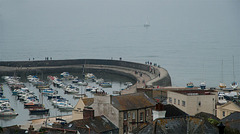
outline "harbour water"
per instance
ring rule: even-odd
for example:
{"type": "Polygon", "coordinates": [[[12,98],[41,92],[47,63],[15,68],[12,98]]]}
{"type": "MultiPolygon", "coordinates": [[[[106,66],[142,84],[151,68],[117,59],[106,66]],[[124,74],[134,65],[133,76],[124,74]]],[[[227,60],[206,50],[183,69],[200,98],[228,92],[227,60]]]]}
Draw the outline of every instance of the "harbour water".
{"type": "MultiPolygon", "coordinates": [[[[39,115],[30,115],[28,109],[24,108],[24,103],[18,100],[18,97],[13,95],[11,90],[3,80],[0,81],[3,85],[4,93],[3,95],[7,98],[8,98],[10,102],[10,106],[19,114],[18,116],[10,117],[0,117],[0,126],[4,127],[19,124],[17,125],[22,125],[26,123],[29,120],[44,118],[49,117],[60,117],[66,115],[70,115],[73,113],[70,111],[64,111],[60,110],[52,105],[51,101],[50,100],[49,101],[47,96],[42,96],[38,89],[24,77],[21,77],[20,81],[24,83],[27,88],[31,91],[33,91],[39,100],[44,104],[45,108],[51,109],[50,110],[48,115],[43,114],[39,115]]],[[[125,82],[134,82],[126,77],[113,75],[114,74],[107,74],[99,73],[94,75],[98,78],[103,78],[106,82],[110,82],[113,86],[110,88],[102,88],[97,84],[91,80],[87,80],[88,84],[88,86],[92,86],[99,87],[99,89],[103,89],[107,94],[116,95],[118,95],[113,93],[113,91],[119,91],[122,89],[126,88],[125,82]]],[[[73,98],[74,94],[68,94],[64,93],[64,89],[55,87],[50,82],[50,87],[58,92],[57,95],[60,95],[70,101],[68,102],[74,106],[76,105],[79,99],[77,99],[73,98]]],[[[94,95],[90,91],[86,91],[86,86],[81,86],[74,84],[73,84],[71,80],[64,80],[63,82],[67,84],[71,84],[79,88],[79,93],[82,94],[86,94],[89,98],[94,97],[94,95]]],[[[39,76],[40,80],[42,77],[44,81],[47,81],[47,75],[50,75],[48,74],[43,74],[43,76],[39,76]]],[[[74,74],[74,76],[79,76],[80,80],[82,78],[80,74],[74,74]]],[[[60,74],[50,74],[56,76],[60,78],[60,74]]]]}

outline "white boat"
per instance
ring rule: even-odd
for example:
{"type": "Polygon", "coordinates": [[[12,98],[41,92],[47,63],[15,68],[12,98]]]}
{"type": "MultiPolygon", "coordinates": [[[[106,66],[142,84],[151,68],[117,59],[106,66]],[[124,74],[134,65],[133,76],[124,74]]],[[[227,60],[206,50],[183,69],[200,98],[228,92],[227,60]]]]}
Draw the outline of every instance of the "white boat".
{"type": "Polygon", "coordinates": [[[87,86],[86,89],[86,91],[90,91],[94,88],[91,86],[87,86]]]}
{"type": "Polygon", "coordinates": [[[218,98],[218,102],[219,104],[223,104],[227,103],[227,101],[224,97],[223,95],[219,95],[218,98]]]}
{"type": "Polygon", "coordinates": [[[102,86],[101,87],[105,88],[112,87],[112,84],[109,82],[105,82],[98,85],[102,86]]]}
{"type": "Polygon", "coordinates": [[[85,79],[95,79],[96,78],[94,74],[90,73],[88,73],[85,75],[85,79]]]}
{"type": "Polygon", "coordinates": [[[74,108],[71,104],[67,103],[60,103],[57,107],[61,110],[73,110],[74,108]]]}
{"type": "Polygon", "coordinates": [[[86,82],[79,81],[77,84],[81,86],[87,86],[89,84],[86,82]]]}
{"type": "Polygon", "coordinates": [[[144,27],[148,28],[149,26],[150,28],[150,24],[147,16],[147,20],[145,24],[144,23],[144,27]]]}
{"type": "Polygon", "coordinates": [[[236,89],[238,87],[238,83],[237,82],[233,82],[230,84],[233,89],[236,89]]]}
{"type": "Polygon", "coordinates": [[[238,87],[238,83],[235,81],[235,77],[234,66],[234,55],[233,58],[233,76],[234,80],[231,84],[231,86],[234,90],[235,89],[238,87]]]}
{"type": "Polygon", "coordinates": [[[80,92],[78,91],[74,88],[66,88],[65,91],[65,93],[70,93],[74,94],[80,92]]]}
{"type": "Polygon", "coordinates": [[[202,89],[206,89],[206,83],[205,82],[201,82],[200,85],[201,90],[202,89]]]}
{"type": "Polygon", "coordinates": [[[70,75],[69,72],[63,72],[59,75],[63,78],[64,77],[68,77],[70,75]]]}
{"type": "Polygon", "coordinates": [[[231,93],[225,93],[225,96],[236,99],[238,98],[238,93],[234,91],[229,92],[231,93]]]}
{"type": "Polygon", "coordinates": [[[14,110],[10,108],[5,108],[7,109],[1,109],[0,112],[0,116],[16,116],[19,114],[15,112],[14,111],[14,110]]]}
{"type": "Polygon", "coordinates": [[[96,84],[100,84],[104,82],[104,79],[100,78],[101,79],[96,79],[96,84]]]}
{"type": "Polygon", "coordinates": [[[86,94],[77,94],[73,96],[74,99],[78,99],[81,98],[86,97],[86,94]]]}
{"type": "Polygon", "coordinates": [[[130,82],[125,82],[124,85],[126,85],[128,87],[132,86],[133,84],[130,82]]]}
{"type": "Polygon", "coordinates": [[[93,88],[91,91],[91,93],[104,93],[104,90],[97,88],[93,88]]]}

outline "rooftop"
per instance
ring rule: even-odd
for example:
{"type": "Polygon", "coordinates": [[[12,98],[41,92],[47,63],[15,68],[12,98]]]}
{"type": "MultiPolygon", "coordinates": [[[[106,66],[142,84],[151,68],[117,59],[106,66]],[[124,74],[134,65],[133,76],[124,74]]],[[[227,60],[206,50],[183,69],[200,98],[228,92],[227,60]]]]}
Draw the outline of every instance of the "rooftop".
{"type": "Polygon", "coordinates": [[[86,98],[82,99],[82,100],[86,107],[87,106],[91,106],[89,105],[93,104],[94,100],[94,98],[86,98]]]}
{"type": "Polygon", "coordinates": [[[171,92],[175,92],[185,95],[190,96],[205,95],[215,95],[211,92],[215,92],[211,90],[175,90],[171,92]]]}
{"type": "Polygon", "coordinates": [[[112,99],[112,105],[116,108],[121,111],[130,110],[145,108],[150,107],[154,107],[156,104],[156,102],[152,99],[148,97],[145,93],[135,93],[133,94],[129,94],[117,96],[113,96],[112,99]]]}
{"type": "Polygon", "coordinates": [[[208,122],[200,118],[194,117],[182,116],[184,117],[174,117],[161,119],[157,119],[151,123],[139,130],[140,129],[136,130],[136,132],[134,133],[141,134],[151,133],[166,134],[173,134],[177,133],[179,134],[194,133],[205,133],[218,134],[218,129],[212,125],[208,122]]]}
{"type": "Polygon", "coordinates": [[[75,120],[71,122],[66,125],[65,125],[64,129],[78,130],[81,133],[88,132],[89,127],[90,128],[92,132],[93,131],[97,133],[102,133],[107,132],[109,131],[118,129],[115,125],[104,116],[103,115],[101,116],[97,116],[93,118],[89,118],[85,119],[75,120]]]}

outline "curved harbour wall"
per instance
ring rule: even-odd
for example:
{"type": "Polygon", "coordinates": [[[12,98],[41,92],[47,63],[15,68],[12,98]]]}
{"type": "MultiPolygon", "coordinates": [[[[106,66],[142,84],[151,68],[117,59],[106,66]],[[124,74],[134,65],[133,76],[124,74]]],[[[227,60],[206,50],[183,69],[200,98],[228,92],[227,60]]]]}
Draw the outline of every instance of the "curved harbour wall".
{"type": "Polygon", "coordinates": [[[139,82],[139,76],[140,75],[135,73],[140,71],[141,75],[141,80],[145,78],[146,77],[142,77],[142,74],[150,78],[145,80],[147,86],[152,86],[156,85],[165,86],[171,86],[171,79],[166,69],[160,68],[161,67],[152,66],[145,64],[119,60],[114,60],[94,59],[74,59],[70,60],[53,60],[31,61],[4,61],[0,62],[0,76],[9,75],[13,75],[15,74],[23,76],[28,74],[45,73],[43,74],[50,73],[58,73],[66,71],[73,72],[77,72],[82,73],[83,67],[84,65],[85,72],[89,72],[102,71],[126,76],[134,80],[139,82]]]}

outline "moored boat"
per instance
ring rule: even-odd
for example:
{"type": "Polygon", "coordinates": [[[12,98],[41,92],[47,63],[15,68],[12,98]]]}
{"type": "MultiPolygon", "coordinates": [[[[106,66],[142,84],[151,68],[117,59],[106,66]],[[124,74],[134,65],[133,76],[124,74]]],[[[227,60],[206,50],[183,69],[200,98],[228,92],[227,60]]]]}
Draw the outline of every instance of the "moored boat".
{"type": "Polygon", "coordinates": [[[226,84],[224,83],[220,83],[219,86],[221,89],[226,88],[226,84]]]}
{"type": "Polygon", "coordinates": [[[238,83],[234,81],[234,82],[231,83],[231,87],[234,89],[236,89],[238,87],[238,83]]]}
{"type": "Polygon", "coordinates": [[[44,107],[40,107],[38,108],[30,108],[29,110],[30,114],[48,114],[49,113],[49,109],[45,109],[44,107]]]}
{"type": "Polygon", "coordinates": [[[187,88],[193,88],[194,86],[192,82],[188,83],[187,84],[187,88]]]}
{"type": "Polygon", "coordinates": [[[86,82],[79,81],[77,84],[81,86],[87,86],[89,84],[86,82]]]}
{"type": "Polygon", "coordinates": [[[43,107],[43,104],[41,104],[38,102],[28,102],[30,103],[25,103],[24,106],[24,108],[38,108],[41,107],[39,108],[43,107]]]}
{"type": "Polygon", "coordinates": [[[112,87],[112,84],[109,82],[105,82],[98,85],[102,86],[101,87],[105,88],[112,87]]]}
{"type": "Polygon", "coordinates": [[[206,89],[206,83],[205,82],[201,82],[200,85],[201,90],[202,89],[206,89]]]}
{"type": "Polygon", "coordinates": [[[16,116],[19,114],[15,112],[14,111],[14,110],[10,108],[6,108],[8,109],[4,109],[0,110],[0,116],[5,116],[3,117],[8,116],[16,116]]]}
{"type": "Polygon", "coordinates": [[[74,99],[78,99],[81,98],[86,97],[86,94],[77,94],[73,96],[74,99]]]}

